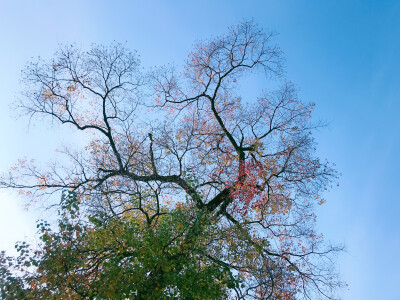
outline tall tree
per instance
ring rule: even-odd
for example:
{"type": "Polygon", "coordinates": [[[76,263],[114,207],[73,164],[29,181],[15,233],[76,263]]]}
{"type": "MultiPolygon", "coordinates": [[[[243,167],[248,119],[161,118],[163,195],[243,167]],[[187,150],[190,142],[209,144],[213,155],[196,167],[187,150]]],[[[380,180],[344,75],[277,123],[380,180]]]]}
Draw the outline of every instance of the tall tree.
{"type": "MultiPolygon", "coordinates": [[[[53,120],[91,134],[89,144],[79,153],[63,148],[62,153],[71,159],[72,167],[54,164],[45,172],[23,160],[6,176],[1,179],[1,186],[20,189],[37,201],[44,196],[64,190],[71,191],[89,216],[102,216],[108,226],[94,229],[107,236],[113,227],[132,222],[141,228],[148,227],[151,231],[140,231],[144,238],[159,231],[161,224],[176,223],[170,217],[183,209],[185,218],[178,218],[187,229],[166,235],[176,248],[176,234],[186,241],[197,240],[190,244],[194,255],[188,255],[179,247],[189,264],[184,259],[172,263],[182,264],[174,270],[187,270],[194,260],[200,261],[204,272],[209,267],[216,271],[206,282],[220,285],[218,291],[226,290],[226,297],[284,299],[330,297],[340,284],[332,268],[331,257],[340,248],[326,245],[314,229],[315,218],[313,205],[324,203],[321,194],[337,175],[330,165],[314,155],[315,146],[311,131],[320,125],[310,121],[313,104],[303,103],[298,99],[293,84],[281,79],[282,67],[281,51],[274,43],[272,33],[266,33],[251,22],[244,22],[229,30],[228,34],[197,44],[180,73],[172,67],[163,67],[142,74],[137,56],[122,45],[94,46],[87,52],[72,46],[61,47],[51,62],[37,61],[27,66],[24,77],[27,88],[20,106],[30,116],[48,116],[53,120]],[[264,92],[255,101],[245,101],[239,94],[241,77],[252,72],[262,72],[280,82],[280,87],[271,92],[264,92]],[[209,221],[192,231],[203,216],[209,221]],[[218,279],[227,277],[234,281],[218,279]]],[[[164,291],[171,286],[163,270],[157,282],[166,282],[158,287],[164,291]]],[[[130,268],[124,257],[116,255],[121,259],[114,262],[114,268],[130,268]]],[[[185,288],[177,283],[174,288],[181,297],[185,288]]],[[[162,237],[156,234],[153,243],[162,237]]],[[[138,256],[133,250],[130,258],[138,256]]]]}

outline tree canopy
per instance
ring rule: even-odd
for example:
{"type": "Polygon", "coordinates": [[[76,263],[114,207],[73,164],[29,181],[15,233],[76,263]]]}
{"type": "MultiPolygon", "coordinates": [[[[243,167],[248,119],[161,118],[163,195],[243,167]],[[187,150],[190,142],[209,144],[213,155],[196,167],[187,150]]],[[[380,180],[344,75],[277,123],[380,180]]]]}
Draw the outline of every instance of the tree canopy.
{"type": "Polygon", "coordinates": [[[73,46],[62,46],[51,61],[38,60],[27,65],[24,74],[25,92],[19,107],[30,116],[44,117],[87,133],[89,141],[85,148],[78,151],[66,148],[58,151],[71,161],[67,165],[63,159],[42,171],[28,160],[22,160],[0,180],[1,187],[18,189],[35,202],[64,193],[59,206],[58,229],[43,221],[38,224],[41,241],[38,245],[19,244],[20,257],[1,256],[0,288],[3,295],[74,299],[143,298],[217,299],[222,298],[303,299],[332,298],[340,283],[334,271],[332,257],[341,248],[328,245],[314,229],[315,220],[314,206],[324,202],[320,195],[336,179],[336,172],[329,163],[321,161],[315,154],[315,143],[311,132],[321,124],[311,122],[312,103],[304,103],[298,99],[294,85],[283,78],[282,52],[274,42],[274,34],[264,31],[252,22],[245,21],[221,36],[198,43],[190,54],[182,71],[170,66],[143,71],[136,53],[117,43],[107,46],[94,45],[87,52],[73,46]],[[240,95],[241,79],[248,73],[263,73],[280,86],[275,90],[262,92],[258,99],[248,100],[240,95]]]}

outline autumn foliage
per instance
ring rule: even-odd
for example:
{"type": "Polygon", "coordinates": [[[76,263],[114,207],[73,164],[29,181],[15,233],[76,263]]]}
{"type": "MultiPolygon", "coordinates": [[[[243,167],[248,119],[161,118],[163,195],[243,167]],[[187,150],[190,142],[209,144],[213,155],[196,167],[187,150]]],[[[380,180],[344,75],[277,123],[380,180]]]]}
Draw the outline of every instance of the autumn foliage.
{"type": "Polygon", "coordinates": [[[274,35],[263,31],[251,22],[243,22],[225,35],[197,44],[181,71],[167,66],[145,72],[140,69],[137,55],[118,43],[108,47],[94,46],[87,52],[72,46],[61,47],[51,62],[37,61],[28,65],[24,73],[26,88],[20,107],[27,115],[45,117],[87,133],[88,145],[79,151],[61,149],[59,154],[69,158],[70,165],[54,164],[43,171],[24,159],[0,181],[2,187],[18,189],[35,202],[54,199],[63,192],[57,227],[43,222],[38,225],[41,241],[37,246],[19,244],[21,256],[14,259],[3,254],[0,287],[4,295],[75,299],[136,298],[141,299],[164,298],[199,299],[240,298],[273,299],[313,299],[334,297],[336,289],[341,285],[333,269],[332,257],[341,248],[327,245],[314,230],[314,205],[324,203],[321,194],[337,176],[330,164],[316,157],[312,132],[319,124],[310,121],[313,104],[300,102],[292,83],[282,79],[282,52],[274,43],[274,35]],[[264,90],[257,99],[248,99],[239,95],[241,79],[249,73],[265,73],[278,87],[271,91],[264,90]]]}

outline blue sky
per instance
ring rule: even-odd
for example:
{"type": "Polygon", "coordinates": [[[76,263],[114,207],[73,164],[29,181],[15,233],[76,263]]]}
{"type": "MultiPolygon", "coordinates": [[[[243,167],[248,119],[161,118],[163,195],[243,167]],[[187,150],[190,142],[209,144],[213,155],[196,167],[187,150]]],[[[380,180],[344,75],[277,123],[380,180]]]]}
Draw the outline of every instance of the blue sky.
{"type": "MultiPolygon", "coordinates": [[[[277,41],[285,53],[286,63],[286,77],[296,83],[301,99],[317,103],[314,117],[330,124],[316,133],[319,155],[334,163],[341,174],[340,185],[325,194],[327,203],[318,209],[318,227],[328,241],[347,244],[347,252],[340,256],[338,263],[343,279],[348,282],[349,288],[343,292],[343,299],[394,299],[398,296],[397,286],[400,279],[400,263],[397,259],[400,247],[399,223],[400,197],[397,189],[400,166],[400,35],[400,1],[251,1],[88,1],[12,1],[0,0],[0,142],[0,172],[6,171],[19,158],[26,156],[45,162],[54,157],[54,151],[60,143],[80,142],[68,131],[57,127],[52,129],[47,122],[37,122],[28,127],[28,119],[19,119],[9,107],[23,88],[19,83],[21,69],[31,57],[50,58],[59,43],[76,43],[84,48],[92,43],[126,42],[127,46],[138,51],[144,67],[174,62],[178,65],[184,61],[194,41],[226,32],[228,27],[251,17],[261,26],[278,32],[277,41]]],[[[33,237],[35,220],[41,214],[39,210],[24,212],[17,194],[7,192],[0,192],[0,248],[11,249],[14,241],[33,237]]]]}

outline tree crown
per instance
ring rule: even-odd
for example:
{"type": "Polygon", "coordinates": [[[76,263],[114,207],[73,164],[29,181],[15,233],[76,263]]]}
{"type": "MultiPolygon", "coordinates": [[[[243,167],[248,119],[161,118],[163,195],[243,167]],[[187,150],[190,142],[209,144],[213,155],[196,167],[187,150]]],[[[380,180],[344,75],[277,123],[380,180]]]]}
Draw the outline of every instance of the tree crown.
{"type": "MultiPolygon", "coordinates": [[[[324,246],[322,238],[314,232],[314,204],[323,202],[320,196],[336,176],[332,166],[316,157],[312,131],[320,125],[310,122],[313,105],[301,102],[292,83],[282,80],[279,89],[261,94],[255,101],[245,101],[237,94],[240,77],[249,72],[263,72],[269,76],[280,76],[282,72],[282,53],[273,41],[273,34],[264,32],[252,22],[243,22],[224,35],[198,44],[190,54],[182,73],[170,67],[163,67],[144,73],[140,70],[137,55],[118,43],[107,47],[95,46],[86,52],[71,46],[62,47],[51,62],[37,61],[27,66],[24,79],[27,87],[21,106],[27,114],[47,116],[63,124],[69,124],[78,130],[93,133],[91,140],[82,152],[62,151],[71,160],[73,167],[52,165],[48,171],[42,171],[23,161],[7,176],[2,177],[1,186],[22,189],[35,198],[63,190],[72,192],[77,204],[85,209],[83,232],[71,234],[75,248],[68,247],[68,255],[83,253],[84,261],[70,263],[75,275],[90,271],[94,277],[79,285],[75,279],[46,279],[46,285],[64,280],[71,295],[84,287],[97,292],[98,297],[105,297],[100,291],[104,281],[95,281],[102,276],[112,281],[107,270],[124,278],[136,276],[129,292],[136,292],[153,280],[161,296],[171,292],[183,298],[196,273],[208,287],[198,291],[222,297],[287,299],[329,297],[340,283],[336,280],[329,259],[340,247],[324,246]],[[154,256],[151,265],[146,265],[141,258],[141,254],[154,256]],[[173,278],[178,282],[173,287],[168,269],[179,273],[173,278]],[[126,241],[125,235],[139,233],[126,241]],[[170,262],[169,267],[164,267],[163,258],[170,262]],[[102,250],[109,254],[101,257],[102,250]]],[[[55,252],[65,248],[64,229],[60,229],[51,239],[55,242],[42,260],[45,265],[55,252]]]]}

